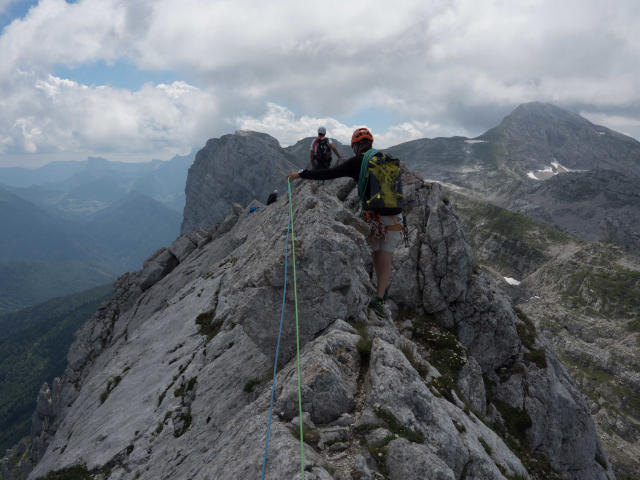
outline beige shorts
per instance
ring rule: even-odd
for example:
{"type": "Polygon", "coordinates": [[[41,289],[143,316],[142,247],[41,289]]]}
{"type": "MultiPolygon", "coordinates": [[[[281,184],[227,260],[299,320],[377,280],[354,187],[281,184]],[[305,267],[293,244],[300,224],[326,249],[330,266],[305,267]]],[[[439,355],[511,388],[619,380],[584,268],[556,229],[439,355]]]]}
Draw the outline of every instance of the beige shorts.
{"type": "MultiPolygon", "coordinates": [[[[387,230],[385,239],[371,238],[370,244],[373,251],[378,251],[393,252],[402,240],[403,235],[401,230],[387,230]]],[[[382,216],[381,218],[383,225],[393,225],[396,223],[402,226],[402,216],[400,214],[392,216],[382,216]],[[393,218],[395,222],[394,224],[393,218]]]]}

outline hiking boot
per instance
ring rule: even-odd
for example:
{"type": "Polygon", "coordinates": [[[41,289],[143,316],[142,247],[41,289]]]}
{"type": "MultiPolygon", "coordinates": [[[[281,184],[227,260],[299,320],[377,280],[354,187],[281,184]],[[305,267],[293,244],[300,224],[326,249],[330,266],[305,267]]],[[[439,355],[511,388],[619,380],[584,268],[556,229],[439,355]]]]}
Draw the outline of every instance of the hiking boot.
{"type": "Polygon", "coordinates": [[[384,301],[382,298],[375,296],[371,301],[369,305],[370,308],[373,309],[376,314],[382,317],[386,317],[386,312],[384,308],[384,301]]]}
{"type": "Polygon", "coordinates": [[[389,288],[390,286],[388,285],[384,292],[383,297],[382,296],[383,301],[386,301],[389,297],[389,288]]]}

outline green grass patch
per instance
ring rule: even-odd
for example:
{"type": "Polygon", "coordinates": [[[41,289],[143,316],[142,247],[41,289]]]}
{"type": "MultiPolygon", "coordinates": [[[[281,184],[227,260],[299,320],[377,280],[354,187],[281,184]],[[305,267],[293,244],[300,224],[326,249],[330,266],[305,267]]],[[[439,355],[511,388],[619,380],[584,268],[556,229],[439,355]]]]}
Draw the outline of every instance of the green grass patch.
{"type": "Polygon", "coordinates": [[[429,360],[438,370],[444,376],[450,376],[455,381],[460,371],[467,361],[466,356],[466,350],[458,341],[456,336],[433,321],[432,317],[427,316],[423,314],[417,314],[409,312],[401,312],[400,318],[411,318],[414,338],[429,349],[429,360]]]}
{"type": "Polygon", "coordinates": [[[640,271],[631,270],[612,263],[598,264],[598,257],[594,259],[587,259],[585,264],[576,264],[574,270],[564,283],[565,287],[562,292],[563,297],[603,316],[619,315],[636,317],[632,323],[636,328],[640,328],[640,317],[638,313],[638,298],[640,298],[640,271]],[[592,309],[596,305],[598,310],[592,309]]]}
{"type": "Polygon", "coordinates": [[[380,428],[380,425],[372,424],[362,424],[355,427],[355,432],[362,435],[374,430],[377,428],[380,428]]]}
{"type": "Polygon", "coordinates": [[[608,470],[608,464],[604,456],[598,452],[597,452],[595,458],[597,462],[598,463],[602,466],[604,470],[608,470]]]}
{"type": "Polygon", "coordinates": [[[213,322],[215,315],[215,309],[201,314],[197,316],[195,322],[199,327],[199,333],[206,336],[208,342],[216,336],[220,331],[222,326],[222,322],[213,322]]]}
{"type": "Polygon", "coordinates": [[[563,362],[570,370],[573,377],[587,388],[581,388],[583,394],[595,401],[600,403],[603,397],[606,401],[606,406],[613,411],[622,416],[637,418],[640,416],[640,398],[634,389],[626,384],[620,382],[615,376],[595,365],[582,360],[578,360],[570,356],[561,354],[561,358],[563,362]]]}
{"type": "Polygon", "coordinates": [[[533,349],[535,343],[536,337],[536,329],[534,324],[529,318],[522,310],[518,308],[513,308],[518,317],[523,323],[516,323],[516,328],[520,339],[523,344],[529,349],[533,349]]]}
{"type": "Polygon", "coordinates": [[[367,327],[365,323],[358,323],[355,327],[360,337],[356,344],[356,348],[362,360],[365,365],[369,363],[370,357],[371,355],[372,341],[369,337],[367,327]]]}
{"type": "Polygon", "coordinates": [[[86,464],[79,464],[56,471],[50,472],[45,476],[38,477],[36,480],[95,480],[108,478],[111,473],[111,468],[106,467],[90,470],[92,471],[87,470],[86,464]]]}
{"type": "Polygon", "coordinates": [[[497,408],[505,422],[508,431],[518,439],[518,440],[527,442],[526,441],[525,431],[532,426],[532,420],[528,413],[523,409],[513,407],[507,403],[497,399],[493,399],[492,402],[497,408]]]}
{"type": "Polygon", "coordinates": [[[640,333],[640,318],[636,318],[636,319],[629,322],[626,326],[627,331],[636,332],[640,333]]]}
{"type": "Polygon", "coordinates": [[[256,387],[262,383],[262,379],[258,378],[253,378],[248,381],[244,384],[243,391],[247,393],[251,393],[256,387]]]}
{"type": "Polygon", "coordinates": [[[456,404],[452,391],[457,391],[457,386],[453,380],[450,376],[442,376],[438,377],[434,377],[429,383],[429,386],[436,390],[441,396],[445,398],[451,403],[456,404]]]}
{"type": "Polygon", "coordinates": [[[181,386],[174,390],[174,397],[184,397],[194,389],[197,382],[197,377],[191,377],[188,382],[181,383],[181,386]]]}
{"type": "Polygon", "coordinates": [[[376,408],[374,411],[376,415],[386,423],[391,432],[412,442],[417,443],[424,443],[424,436],[421,432],[413,430],[400,423],[394,415],[386,409],[380,408],[376,408]]]}
{"type": "MultiPolygon", "coordinates": [[[[525,410],[513,407],[505,402],[493,398],[493,394],[496,384],[483,374],[487,399],[487,403],[492,402],[503,418],[505,425],[498,423],[492,425],[493,430],[500,435],[511,451],[520,459],[532,478],[550,480],[563,480],[561,475],[551,467],[548,457],[542,452],[532,452],[529,442],[526,436],[526,430],[532,426],[532,420],[525,410]]],[[[514,474],[506,478],[517,480],[521,478],[521,474],[514,474]]]]}
{"type": "Polygon", "coordinates": [[[427,377],[429,371],[428,367],[417,360],[412,348],[410,344],[404,343],[400,348],[402,352],[409,362],[418,373],[423,378],[427,377]]]}
{"type": "Polygon", "coordinates": [[[490,456],[492,455],[492,450],[491,448],[486,441],[482,437],[478,437],[478,439],[480,443],[483,447],[487,454],[490,456]]]}
{"type": "MultiPolygon", "coordinates": [[[[179,428],[175,429],[173,433],[174,437],[178,438],[184,434],[189,428],[192,422],[192,418],[191,413],[187,411],[188,412],[181,412],[176,415],[176,419],[181,420],[183,424],[179,428]]],[[[174,424],[177,422],[174,418],[174,424]]]]}
{"type": "Polygon", "coordinates": [[[390,435],[381,440],[377,442],[373,442],[369,443],[364,437],[361,443],[362,443],[375,461],[380,471],[384,476],[385,479],[388,474],[388,470],[386,466],[386,457],[388,448],[388,444],[396,437],[394,435],[390,435]]]}
{"type": "MultiPolygon", "coordinates": [[[[303,442],[315,447],[320,440],[320,430],[313,428],[303,429],[303,442]]],[[[300,431],[299,426],[295,426],[290,424],[287,427],[295,438],[299,441],[300,439],[300,431]]]]}
{"type": "Polygon", "coordinates": [[[109,378],[105,391],[102,392],[100,396],[100,403],[103,404],[106,400],[112,391],[118,386],[122,379],[122,377],[120,376],[109,378]]]}
{"type": "Polygon", "coordinates": [[[524,354],[524,360],[530,363],[537,364],[538,368],[543,369],[547,367],[546,354],[543,348],[529,351],[524,354]]]}
{"type": "Polygon", "coordinates": [[[505,477],[509,480],[529,480],[529,477],[519,473],[509,474],[504,473],[505,477]]]}

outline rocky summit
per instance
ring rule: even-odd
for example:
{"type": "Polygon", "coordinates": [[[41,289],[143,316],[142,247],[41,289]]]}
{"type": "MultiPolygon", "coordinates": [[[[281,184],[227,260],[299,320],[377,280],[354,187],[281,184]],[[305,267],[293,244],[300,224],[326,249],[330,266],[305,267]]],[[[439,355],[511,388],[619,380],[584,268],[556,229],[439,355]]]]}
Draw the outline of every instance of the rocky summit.
{"type": "Polygon", "coordinates": [[[509,298],[488,274],[474,268],[474,256],[456,215],[443,197],[439,186],[406,173],[404,181],[409,204],[409,243],[396,250],[390,297],[384,319],[366,308],[373,291],[371,254],[367,244],[367,227],[355,213],[358,203],[353,181],[345,179],[324,184],[296,183],[293,194],[296,273],[284,251],[290,207],[284,196],[268,207],[255,202],[245,209],[236,204],[218,224],[186,234],[148,259],[141,271],[119,278],[115,294],[77,334],[64,376],[41,389],[31,434],[2,461],[2,479],[28,478],[153,479],[260,479],[268,423],[271,386],[284,284],[288,286],[265,479],[301,479],[294,298],[299,306],[301,408],[304,427],[304,479],[381,479],[614,479],[585,402],[551,347],[526,316],[515,312],[509,298]]]}
{"type": "Polygon", "coordinates": [[[269,195],[275,188],[282,192],[286,189],[285,174],[298,169],[295,156],[281,148],[277,140],[267,134],[249,131],[237,131],[232,134],[209,140],[201,150],[197,152],[194,162],[188,172],[185,190],[186,198],[181,233],[185,234],[201,228],[206,228],[213,224],[222,221],[235,201],[245,205],[255,199],[266,202],[269,195]]]}

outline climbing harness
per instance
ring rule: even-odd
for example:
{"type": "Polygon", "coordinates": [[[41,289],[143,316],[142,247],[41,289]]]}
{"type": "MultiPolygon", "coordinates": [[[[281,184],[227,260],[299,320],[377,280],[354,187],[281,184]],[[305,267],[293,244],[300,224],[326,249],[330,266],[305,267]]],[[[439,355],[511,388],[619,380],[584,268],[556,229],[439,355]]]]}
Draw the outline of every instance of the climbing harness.
{"type": "Polygon", "coordinates": [[[369,239],[370,243],[373,238],[378,239],[386,239],[387,231],[403,231],[403,226],[398,223],[393,215],[389,216],[394,224],[392,225],[385,225],[382,221],[382,215],[366,209],[363,213],[363,217],[365,221],[369,226],[370,230],[369,239]]]}
{"type": "Polygon", "coordinates": [[[289,210],[289,218],[288,222],[285,247],[284,287],[280,323],[275,356],[269,413],[268,424],[265,449],[260,480],[264,480],[271,426],[278,357],[283,324],[286,295],[288,246],[289,240],[289,233],[291,230],[291,240],[294,284],[294,294],[296,329],[297,365],[298,389],[299,419],[300,421],[300,446],[301,468],[301,480],[304,480],[304,455],[303,440],[304,442],[303,429],[301,389],[299,334],[298,309],[296,277],[295,254],[295,239],[293,227],[291,182],[288,178],[289,210]]]}

